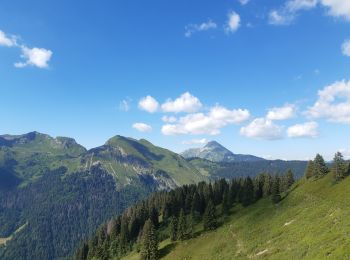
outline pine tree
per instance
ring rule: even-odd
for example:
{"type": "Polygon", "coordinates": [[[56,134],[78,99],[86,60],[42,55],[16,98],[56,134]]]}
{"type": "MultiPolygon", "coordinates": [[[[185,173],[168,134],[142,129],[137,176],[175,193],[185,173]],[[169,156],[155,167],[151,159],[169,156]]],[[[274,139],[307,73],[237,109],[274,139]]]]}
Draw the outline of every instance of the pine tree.
{"type": "Polygon", "coordinates": [[[339,152],[337,152],[334,157],[332,168],[334,180],[336,181],[340,181],[341,180],[346,176],[347,170],[346,164],[344,158],[343,160],[343,155],[339,152]]]}
{"type": "Polygon", "coordinates": [[[214,230],[217,226],[216,215],[215,211],[216,211],[215,207],[212,201],[210,199],[209,201],[205,211],[203,218],[203,222],[204,230],[214,230]]]}
{"type": "Polygon", "coordinates": [[[170,237],[171,241],[176,241],[177,239],[178,222],[177,218],[174,216],[171,217],[170,226],[170,237]]]}
{"type": "Polygon", "coordinates": [[[314,176],[315,175],[315,171],[314,162],[311,160],[310,160],[307,165],[307,167],[305,171],[305,175],[304,173],[306,179],[308,179],[314,176]]]}
{"type": "Polygon", "coordinates": [[[188,238],[192,238],[194,233],[194,232],[195,217],[192,213],[188,215],[187,224],[187,236],[188,238]]]}
{"type": "Polygon", "coordinates": [[[187,226],[186,217],[183,209],[181,209],[179,217],[178,226],[178,239],[181,240],[185,240],[186,238],[187,230],[187,226]]]}
{"type": "Polygon", "coordinates": [[[293,185],[295,181],[293,172],[291,172],[293,171],[289,169],[286,175],[286,181],[287,189],[288,189],[293,185]]]}
{"type": "Polygon", "coordinates": [[[151,220],[155,228],[158,228],[159,224],[159,215],[158,210],[154,207],[152,207],[149,214],[151,220]]]}
{"type": "Polygon", "coordinates": [[[264,196],[268,196],[271,195],[271,189],[272,179],[270,174],[266,174],[264,175],[264,179],[263,192],[264,196]]]}
{"type": "Polygon", "coordinates": [[[243,194],[242,199],[242,204],[243,206],[247,206],[253,203],[255,199],[254,187],[252,179],[249,177],[247,177],[244,182],[243,188],[242,190],[243,194]]]}
{"type": "Polygon", "coordinates": [[[328,167],[326,165],[325,161],[321,155],[319,154],[317,154],[314,160],[314,172],[316,177],[321,177],[325,176],[328,172],[328,167]]]}
{"type": "Polygon", "coordinates": [[[145,223],[142,233],[142,240],[141,259],[144,260],[155,260],[159,259],[158,254],[158,242],[156,234],[156,231],[152,221],[149,218],[145,223]]]}
{"type": "Polygon", "coordinates": [[[273,202],[273,203],[278,204],[276,203],[280,202],[281,198],[279,187],[280,187],[280,179],[277,175],[273,180],[272,185],[272,189],[271,193],[272,197],[271,198],[273,202]]]}
{"type": "Polygon", "coordinates": [[[229,200],[229,193],[228,189],[225,189],[222,202],[222,213],[223,215],[227,215],[229,212],[230,207],[229,200]]]}

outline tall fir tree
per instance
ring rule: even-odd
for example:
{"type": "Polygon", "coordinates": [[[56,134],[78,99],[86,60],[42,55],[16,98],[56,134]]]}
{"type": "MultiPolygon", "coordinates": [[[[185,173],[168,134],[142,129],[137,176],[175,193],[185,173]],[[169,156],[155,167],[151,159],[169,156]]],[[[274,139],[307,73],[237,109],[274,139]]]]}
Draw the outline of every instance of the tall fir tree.
{"type": "Polygon", "coordinates": [[[325,176],[328,172],[328,168],[324,159],[320,154],[317,154],[314,160],[314,172],[316,177],[321,177],[325,176]]]}
{"type": "Polygon", "coordinates": [[[242,190],[243,194],[242,200],[242,204],[243,206],[247,206],[253,203],[255,199],[254,185],[252,179],[249,177],[247,177],[244,182],[242,190]]]}
{"type": "Polygon", "coordinates": [[[264,174],[264,179],[263,190],[263,194],[264,196],[268,196],[271,195],[271,190],[272,178],[270,174],[264,174]]]}
{"type": "Polygon", "coordinates": [[[223,215],[227,215],[229,212],[230,207],[229,198],[229,191],[227,187],[224,192],[221,206],[222,212],[223,215]]]}
{"type": "Polygon", "coordinates": [[[271,198],[273,202],[274,203],[276,204],[280,202],[281,198],[280,191],[280,178],[277,176],[276,175],[273,179],[272,186],[271,194],[271,198]]]}
{"type": "Polygon", "coordinates": [[[335,181],[339,181],[343,179],[346,176],[347,170],[346,164],[342,154],[339,152],[337,152],[334,157],[332,167],[333,177],[335,181]]]}
{"type": "Polygon", "coordinates": [[[177,220],[176,216],[172,216],[170,222],[170,237],[171,241],[176,241],[178,236],[178,232],[177,234],[178,228],[178,218],[177,220]]]}
{"type": "Polygon", "coordinates": [[[187,226],[186,217],[183,209],[181,209],[179,217],[178,226],[178,239],[181,240],[185,240],[187,236],[187,226]]]}
{"type": "Polygon", "coordinates": [[[141,259],[144,260],[155,260],[159,259],[158,252],[158,242],[155,228],[151,219],[148,219],[145,223],[142,232],[142,240],[141,259]]]}
{"type": "Polygon", "coordinates": [[[305,178],[308,179],[314,176],[315,174],[315,169],[313,160],[310,160],[307,165],[305,172],[305,178]]]}
{"type": "Polygon", "coordinates": [[[209,201],[206,208],[206,209],[204,213],[203,220],[203,225],[205,230],[213,230],[217,227],[216,214],[216,210],[214,205],[212,201],[210,199],[209,201]]]}

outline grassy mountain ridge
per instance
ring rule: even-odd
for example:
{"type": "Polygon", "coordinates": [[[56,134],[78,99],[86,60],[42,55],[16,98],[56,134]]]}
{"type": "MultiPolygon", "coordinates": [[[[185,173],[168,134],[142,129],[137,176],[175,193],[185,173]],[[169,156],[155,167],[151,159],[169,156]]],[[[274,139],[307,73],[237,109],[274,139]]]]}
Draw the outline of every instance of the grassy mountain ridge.
{"type": "MultiPolygon", "coordinates": [[[[348,200],[350,193],[350,177],[338,183],[333,182],[333,177],[329,174],[322,179],[300,180],[278,205],[274,205],[269,198],[263,199],[245,209],[238,205],[234,206],[231,210],[231,214],[223,221],[223,225],[213,232],[200,232],[197,237],[183,242],[171,243],[168,239],[162,242],[160,248],[164,259],[277,259],[347,259],[350,254],[350,241],[349,237],[350,231],[350,204],[348,200]]],[[[123,259],[139,259],[139,255],[135,252],[123,259]]],[[[201,226],[196,229],[201,231],[201,226]]]]}

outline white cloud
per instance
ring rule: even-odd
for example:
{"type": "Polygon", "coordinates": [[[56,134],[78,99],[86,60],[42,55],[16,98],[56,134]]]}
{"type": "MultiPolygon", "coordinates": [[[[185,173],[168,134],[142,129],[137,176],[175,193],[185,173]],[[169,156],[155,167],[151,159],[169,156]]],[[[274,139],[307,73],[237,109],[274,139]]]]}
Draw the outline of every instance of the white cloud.
{"type": "Polygon", "coordinates": [[[208,143],[208,140],[205,138],[201,138],[203,139],[194,139],[187,141],[183,141],[182,144],[189,145],[203,145],[208,143]]]}
{"type": "Polygon", "coordinates": [[[162,106],[161,105],[163,112],[172,112],[177,113],[181,112],[192,113],[197,112],[202,106],[202,104],[198,98],[192,95],[188,92],[186,92],[179,97],[173,101],[174,100],[168,99],[162,106]]]}
{"type": "Polygon", "coordinates": [[[21,57],[26,60],[23,62],[19,62],[15,63],[15,67],[20,68],[22,68],[28,66],[34,66],[40,68],[46,68],[48,67],[48,63],[50,60],[52,56],[52,51],[42,48],[29,48],[25,46],[22,46],[21,49],[22,53],[21,57]]]}
{"type": "Polygon", "coordinates": [[[269,16],[269,23],[273,25],[286,25],[290,24],[301,10],[309,10],[315,8],[319,5],[328,9],[328,15],[336,17],[341,17],[346,19],[350,21],[350,0],[288,0],[280,9],[270,11],[269,16]]]}
{"type": "Polygon", "coordinates": [[[288,25],[293,21],[294,17],[293,15],[289,13],[282,10],[283,11],[275,10],[271,10],[269,14],[269,24],[274,25],[288,25]]]}
{"type": "Polygon", "coordinates": [[[244,5],[248,4],[250,0],[239,0],[240,4],[243,5],[244,5]]]}
{"type": "Polygon", "coordinates": [[[232,33],[236,31],[240,27],[241,23],[241,19],[239,15],[239,14],[235,13],[237,12],[231,11],[228,15],[228,19],[227,23],[225,27],[225,31],[228,33],[232,33]]]}
{"type": "Polygon", "coordinates": [[[177,118],[173,116],[166,116],[166,115],[162,117],[162,121],[166,123],[173,123],[177,121],[177,118]]]}
{"type": "Polygon", "coordinates": [[[306,122],[308,123],[301,124],[297,124],[292,126],[287,129],[287,133],[288,137],[295,138],[301,138],[305,137],[310,138],[314,138],[318,136],[319,135],[318,130],[318,124],[315,122],[306,122]]]}
{"type": "Polygon", "coordinates": [[[286,8],[291,12],[295,12],[301,10],[306,10],[311,9],[317,6],[318,2],[318,0],[291,0],[286,3],[286,8]]]}
{"type": "Polygon", "coordinates": [[[220,133],[220,129],[228,125],[233,124],[239,124],[249,119],[250,115],[249,110],[238,109],[230,110],[218,105],[210,109],[210,110],[207,114],[201,113],[190,114],[180,118],[177,124],[167,124],[162,127],[162,134],[167,135],[194,134],[194,135],[203,134],[216,135],[220,133]]]}
{"type": "Polygon", "coordinates": [[[291,118],[295,116],[295,109],[296,111],[295,105],[289,104],[287,104],[282,107],[276,107],[269,109],[267,115],[267,119],[272,120],[286,120],[291,118]]]}
{"type": "Polygon", "coordinates": [[[152,131],[152,127],[150,125],[143,123],[135,123],[131,126],[135,129],[141,132],[150,132],[152,131]]]}
{"type": "Polygon", "coordinates": [[[304,10],[308,10],[313,8],[317,6],[318,2],[318,0],[290,0],[285,3],[282,7],[276,10],[271,10],[269,14],[269,24],[274,25],[288,25],[292,23],[296,16],[299,11],[304,10]]]}
{"type": "Polygon", "coordinates": [[[348,20],[350,20],[350,1],[348,0],[321,0],[321,4],[324,6],[329,8],[329,10],[328,14],[332,16],[338,17],[342,17],[348,20]]]}
{"type": "Polygon", "coordinates": [[[12,35],[11,37],[7,36],[4,32],[0,30],[0,46],[11,47],[12,47],[16,45],[16,41],[14,37],[12,35]]]}
{"type": "Polygon", "coordinates": [[[283,137],[283,127],[275,124],[274,125],[273,121],[265,118],[255,118],[251,123],[246,126],[241,128],[239,133],[243,136],[250,138],[273,140],[282,139],[283,137]]]}
{"type": "Polygon", "coordinates": [[[198,32],[206,31],[211,29],[215,29],[217,28],[217,24],[211,20],[206,21],[208,22],[204,22],[200,24],[190,24],[185,27],[186,33],[185,31],[185,36],[187,37],[191,37],[193,33],[198,32]]]}
{"type": "Polygon", "coordinates": [[[345,40],[342,45],[341,47],[342,51],[342,54],[346,56],[349,56],[350,58],[350,40],[348,39],[349,40],[345,40]]]}
{"type": "Polygon", "coordinates": [[[313,106],[308,108],[305,114],[312,118],[325,118],[330,121],[340,123],[350,124],[350,81],[343,80],[336,82],[331,85],[326,87],[323,89],[318,91],[318,99],[313,106]]]}
{"type": "Polygon", "coordinates": [[[131,100],[129,99],[126,99],[122,100],[119,104],[119,110],[126,112],[130,110],[130,104],[131,100]]]}
{"type": "Polygon", "coordinates": [[[153,113],[157,111],[159,106],[159,104],[152,96],[148,95],[148,96],[141,98],[138,105],[141,110],[144,110],[150,113],[153,113]]]}

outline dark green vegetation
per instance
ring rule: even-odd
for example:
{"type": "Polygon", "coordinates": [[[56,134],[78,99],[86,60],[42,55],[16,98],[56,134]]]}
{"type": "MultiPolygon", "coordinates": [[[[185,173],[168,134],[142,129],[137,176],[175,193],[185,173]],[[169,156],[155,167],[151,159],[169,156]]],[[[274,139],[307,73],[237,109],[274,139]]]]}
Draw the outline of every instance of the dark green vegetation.
{"type": "Polygon", "coordinates": [[[168,192],[159,192],[154,194],[148,199],[128,209],[121,215],[102,225],[94,236],[80,247],[76,254],[76,259],[119,259],[133,249],[140,250],[141,259],[157,259],[164,255],[158,251],[158,240],[169,239],[173,241],[182,241],[193,238],[195,234],[194,226],[202,223],[204,232],[214,230],[220,225],[232,206],[238,204],[247,207],[265,196],[276,195],[273,189],[277,184],[279,192],[286,192],[294,182],[293,175],[289,172],[283,176],[263,174],[259,175],[253,179],[249,177],[233,180],[229,182],[224,179],[216,181],[212,184],[203,182],[197,184],[187,185],[168,192]],[[158,238],[155,233],[158,232],[158,238]]]}
{"type": "Polygon", "coordinates": [[[200,158],[212,161],[213,162],[241,162],[246,161],[250,162],[255,161],[262,161],[265,159],[251,155],[234,154],[223,146],[215,141],[212,141],[208,143],[202,148],[195,148],[189,149],[180,154],[187,159],[194,158],[200,158]]]}
{"type": "Polygon", "coordinates": [[[91,235],[99,225],[135,202],[144,199],[153,191],[170,190],[185,184],[194,184],[199,182],[244,176],[254,176],[263,171],[277,173],[292,169],[296,176],[300,176],[306,166],[306,162],[266,161],[258,162],[216,163],[201,159],[186,160],[181,156],[168,150],[153,145],[147,141],[117,136],[110,139],[103,145],[88,151],[72,139],[63,137],[53,138],[47,135],[34,132],[28,134],[15,136],[0,136],[0,259],[54,259],[71,257],[77,244],[91,235]]]}

